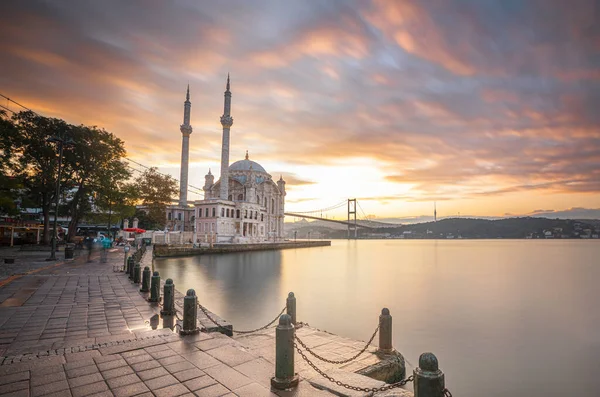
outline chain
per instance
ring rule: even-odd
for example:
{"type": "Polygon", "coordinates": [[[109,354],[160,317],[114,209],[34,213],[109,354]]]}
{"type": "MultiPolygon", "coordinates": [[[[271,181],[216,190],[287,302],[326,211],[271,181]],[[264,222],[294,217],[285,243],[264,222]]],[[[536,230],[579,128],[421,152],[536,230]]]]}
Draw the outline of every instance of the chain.
{"type": "Polygon", "coordinates": [[[175,314],[177,319],[181,321],[183,321],[183,320],[179,315],[179,311],[177,310],[175,310],[175,314]]]}
{"type": "Polygon", "coordinates": [[[314,356],[320,360],[328,363],[337,364],[343,364],[352,361],[365,352],[373,340],[375,336],[378,332],[380,328],[380,325],[378,325],[371,337],[362,350],[352,357],[348,359],[342,360],[331,360],[321,356],[313,351],[294,333],[294,337],[304,349],[314,356]]]}
{"type": "MultiPolygon", "coordinates": [[[[247,334],[256,332],[267,328],[273,324],[283,313],[288,307],[284,306],[280,313],[270,322],[266,325],[262,327],[253,330],[243,331],[233,330],[234,333],[243,334],[247,334]]],[[[220,328],[228,331],[232,331],[228,328],[224,327],[217,322],[199,302],[198,306],[201,310],[206,316],[209,320],[220,328]]]]}
{"type": "Polygon", "coordinates": [[[444,397],[453,397],[451,392],[446,388],[443,391],[443,393],[444,397]]]}
{"type": "Polygon", "coordinates": [[[366,388],[349,385],[335,379],[327,374],[321,370],[313,363],[310,360],[298,346],[294,341],[294,346],[298,352],[307,363],[318,373],[329,381],[334,383],[339,386],[352,390],[364,392],[374,392],[386,391],[395,388],[403,386],[415,379],[413,375],[401,381],[378,388],[366,388]]]}

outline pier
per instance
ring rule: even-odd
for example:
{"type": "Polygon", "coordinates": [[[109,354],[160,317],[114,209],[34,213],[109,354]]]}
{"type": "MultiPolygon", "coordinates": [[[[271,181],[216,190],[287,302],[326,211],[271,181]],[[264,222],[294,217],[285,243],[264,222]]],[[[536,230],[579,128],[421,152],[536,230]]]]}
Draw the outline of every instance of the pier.
{"type": "MultiPolygon", "coordinates": [[[[206,308],[211,302],[198,302],[193,289],[181,294],[171,280],[161,281],[156,271],[151,277],[151,252],[138,252],[125,259],[121,250],[112,249],[105,263],[97,257],[87,264],[83,255],[5,279],[0,289],[0,394],[43,396],[48,395],[82,396],[91,394],[122,396],[144,395],[167,396],[187,395],[206,396],[355,396],[388,395],[392,388],[395,396],[413,396],[413,392],[398,387],[402,382],[410,384],[414,377],[405,378],[403,357],[391,346],[391,317],[389,312],[374,313],[374,333],[368,342],[353,341],[304,324],[295,315],[295,297],[291,293],[272,323],[255,330],[241,331],[206,308]],[[283,346],[281,341],[299,343],[286,354],[280,355],[292,345],[283,346]],[[293,381],[288,385],[285,372],[291,368],[293,381]],[[371,344],[378,333],[379,347],[371,344]],[[387,383],[377,377],[389,378],[387,383]]],[[[442,397],[450,394],[427,394],[423,392],[416,397],[442,397]]]]}
{"type": "Polygon", "coordinates": [[[331,246],[331,241],[323,240],[315,241],[291,241],[267,243],[237,244],[213,244],[213,246],[200,247],[196,248],[189,244],[184,245],[168,244],[155,244],[153,253],[155,257],[167,257],[188,256],[212,254],[219,254],[240,252],[278,250],[285,249],[305,248],[331,246]]]}

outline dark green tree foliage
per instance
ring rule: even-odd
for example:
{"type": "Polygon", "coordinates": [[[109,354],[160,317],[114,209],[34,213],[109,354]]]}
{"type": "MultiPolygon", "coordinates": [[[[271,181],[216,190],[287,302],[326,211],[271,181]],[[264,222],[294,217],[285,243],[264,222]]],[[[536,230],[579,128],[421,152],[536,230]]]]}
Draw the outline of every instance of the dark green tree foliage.
{"type": "Polygon", "coordinates": [[[148,225],[154,228],[163,228],[165,224],[166,215],[166,206],[172,203],[178,191],[178,186],[176,180],[170,176],[159,173],[154,167],[147,170],[136,179],[136,188],[142,203],[148,209],[147,218],[148,225]]]}
{"type": "MultiPolygon", "coordinates": [[[[9,119],[5,116],[0,127],[2,158],[3,167],[7,170],[9,175],[21,181],[29,196],[42,210],[44,220],[43,224],[44,228],[43,233],[45,243],[49,242],[50,235],[49,230],[50,212],[54,199],[58,160],[57,151],[54,145],[47,143],[47,139],[53,136],[68,137],[70,132],[70,126],[62,120],[58,119],[42,117],[30,111],[16,113],[9,119]]],[[[70,187],[65,183],[62,190],[64,191],[70,187]]],[[[66,148],[65,155],[70,150],[66,148]]]]}

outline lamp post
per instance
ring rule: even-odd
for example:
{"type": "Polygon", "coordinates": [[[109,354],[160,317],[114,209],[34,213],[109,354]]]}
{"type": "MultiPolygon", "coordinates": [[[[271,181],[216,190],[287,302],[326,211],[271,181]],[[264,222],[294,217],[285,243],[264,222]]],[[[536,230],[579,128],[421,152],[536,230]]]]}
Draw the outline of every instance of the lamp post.
{"type": "Polygon", "coordinates": [[[70,146],[74,144],[74,143],[71,139],[65,140],[63,138],[56,136],[47,139],[47,142],[52,143],[57,143],[59,152],[58,169],[56,185],[55,202],[55,209],[53,225],[53,234],[51,244],[51,256],[46,260],[51,261],[56,260],[57,240],[57,216],[59,203],[60,187],[61,174],[62,170],[62,166],[63,150],[64,146],[70,146]]]}

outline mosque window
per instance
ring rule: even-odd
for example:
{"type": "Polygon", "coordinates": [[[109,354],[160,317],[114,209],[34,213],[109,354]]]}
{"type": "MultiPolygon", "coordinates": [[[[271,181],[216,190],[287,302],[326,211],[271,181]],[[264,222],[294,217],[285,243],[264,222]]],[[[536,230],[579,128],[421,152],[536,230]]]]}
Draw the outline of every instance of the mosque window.
{"type": "Polygon", "coordinates": [[[240,209],[236,210],[236,218],[238,218],[239,220],[240,216],[240,210],[238,210],[240,209]]]}
{"type": "Polygon", "coordinates": [[[190,221],[193,222],[195,221],[195,216],[191,216],[190,221]]]}
{"type": "Polygon", "coordinates": [[[265,196],[264,201],[264,207],[267,207],[267,199],[265,196]]]}
{"type": "Polygon", "coordinates": [[[261,214],[261,222],[264,221],[264,214],[261,214]]]}
{"type": "Polygon", "coordinates": [[[178,220],[181,220],[182,216],[181,215],[183,214],[179,213],[178,214],[178,220]]]}
{"type": "Polygon", "coordinates": [[[209,209],[207,208],[205,208],[205,217],[209,217],[209,209]]]}
{"type": "Polygon", "coordinates": [[[260,204],[260,197],[258,194],[257,199],[257,203],[260,204]]]}
{"type": "Polygon", "coordinates": [[[243,194],[239,194],[238,197],[238,201],[243,201],[243,194]]]}
{"type": "Polygon", "coordinates": [[[271,204],[271,213],[274,213],[275,206],[275,202],[274,199],[272,199],[271,204]]]}
{"type": "Polygon", "coordinates": [[[169,211],[168,216],[168,220],[172,220],[172,215],[169,211]]]}
{"type": "Polygon", "coordinates": [[[232,195],[229,195],[228,198],[229,201],[232,201],[232,195]]]}
{"type": "Polygon", "coordinates": [[[216,209],[214,206],[212,209],[212,217],[215,217],[216,215],[216,209]]]}
{"type": "Polygon", "coordinates": [[[226,209],[226,217],[229,217],[230,215],[230,210],[228,209],[226,209]]]}
{"type": "Polygon", "coordinates": [[[254,214],[254,219],[258,219],[258,213],[257,210],[254,214]]]}
{"type": "Polygon", "coordinates": [[[247,218],[248,216],[248,212],[246,209],[245,212],[244,218],[247,218]]]}
{"type": "Polygon", "coordinates": [[[224,217],[225,215],[225,208],[221,208],[221,217],[224,217]]]}

